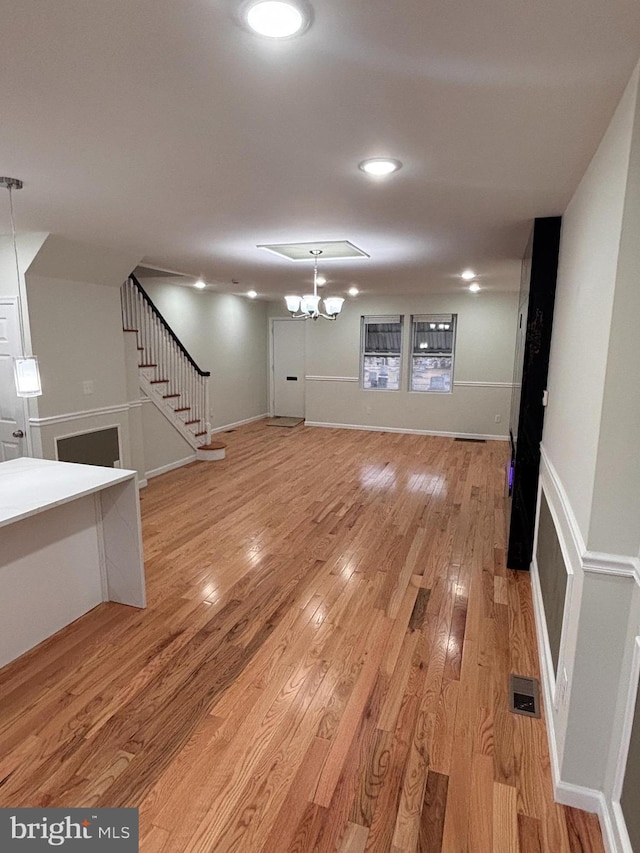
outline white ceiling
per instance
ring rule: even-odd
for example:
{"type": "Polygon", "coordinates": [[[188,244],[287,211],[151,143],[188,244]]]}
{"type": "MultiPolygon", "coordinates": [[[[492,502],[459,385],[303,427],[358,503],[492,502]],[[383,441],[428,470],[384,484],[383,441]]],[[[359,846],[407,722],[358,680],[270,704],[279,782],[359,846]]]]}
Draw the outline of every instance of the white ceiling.
{"type": "MultiPolygon", "coordinates": [[[[246,31],[238,24],[238,0],[0,0],[0,174],[23,179],[26,187],[14,196],[19,230],[49,231],[79,240],[139,251],[150,265],[204,277],[222,291],[243,292],[253,287],[264,297],[302,288],[312,271],[257,248],[257,244],[349,239],[371,257],[320,264],[331,292],[339,293],[355,282],[364,293],[414,293],[463,287],[457,275],[469,265],[481,274],[484,286],[501,290],[517,286],[518,266],[532,217],[561,214],[598,143],[640,54],[640,2],[631,0],[315,0],[313,26],[300,38],[270,42],[246,31]],[[386,179],[371,179],[356,168],[360,159],[384,155],[400,158],[405,168],[386,179]]],[[[8,230],[7,203],[0,205],[0,230],[8,230]]]]}

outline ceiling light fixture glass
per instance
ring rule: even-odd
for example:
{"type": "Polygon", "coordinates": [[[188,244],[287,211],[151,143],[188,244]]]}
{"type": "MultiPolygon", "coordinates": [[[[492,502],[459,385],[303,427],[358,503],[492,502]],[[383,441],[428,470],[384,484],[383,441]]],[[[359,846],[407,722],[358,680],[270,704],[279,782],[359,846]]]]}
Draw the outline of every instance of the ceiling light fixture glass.
{"type": "Polygon", "coordinates": [[[479,292],[480,290],[480,285],[476,282],[474,282],[469,285],[469,290],[474,293],[479,292]]]}
{"type": "Polygon", "coordinates": [[[350,296],[354,297],[358,295],[359,291],[357,287],[353,286],[349,288],[348,293],[350,296]]]}
{"type": "Polygon", "coordinates": [[[257,293],[255,290],[251,290],[247,292],[247,296],[252,299],[254,299],[256,298],[258,294],[257,293]]]}
{"type": "Polygon", "coordinates": [[[308,18],[299,6],[283,0],[261,0],[249,6],[246,16],[247,23],[252,30],[260,35],[271,38],[287,38],[301,33],[308,23],[308,18]]]}
{"type": "Polygon", "coordinates": [[[379,176],[385,176],[399,170],[402,166],[401,161],[391,158],[370,158],[359,163],[359,169],[370,175],[379,176]]]}
{"type": "Polygon", "coordinates": [[[198,289],[202,289],[206,288],[206,284],[201,278],[194,283],[194,287],[198,289]]]}
{"type": "Polygon", "coordinates": [[[469,269],[466,270],[461,273],[462,280],[469,281],[475,278],[476,278],[476,273],[473,271],[469,269]]]}
{"type": "MultiPolygon", "coordinates": [[[[9,195],[9,204],[13,249],[17,282],[17,301],[19,332],[19,345],[23,355],[13,359],[16,393],[18,397],[34,397],[42,395],[42,390],[37,357],[25,354],[24,322],[22,298],[23,290],[20,276],[12,192],[17,189],[23,189],[23,183],[20,179],[5,177],[0,177],[0,187],[7,188],[9,195]]],[[[12,434],[17,438],[22,436],[22,431],[18,430],[12,434]]]]}
{"type": "Polygon", "coordinates": [[[317,293],[318,281],[318,259],[323,250],[314,249],[309,251],[314,259],[314,287],[313,294],[308,294],[301,297],[294,295],[285,296],[287,309],[295,319],[310,319],[317,320],[319,316],[329,320],[335,320],[342,309],[344,298],[340,297],[327,297],[323,298],[325,313],[319,310],[320,298],[317,293]]]}

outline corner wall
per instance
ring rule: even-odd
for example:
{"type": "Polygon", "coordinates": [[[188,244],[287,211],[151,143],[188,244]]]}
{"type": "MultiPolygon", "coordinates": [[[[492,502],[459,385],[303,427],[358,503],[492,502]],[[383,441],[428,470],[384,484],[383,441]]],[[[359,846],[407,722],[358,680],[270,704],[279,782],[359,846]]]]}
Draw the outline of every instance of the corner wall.
{"type": "Polygon", "coordinates": [[[564,215],[548,384],[549,402],[543,435],[540,488],[548,503],[559,540],[567,580],[557,678],[552,665],[536,557],[531,568],[554,782],[558,801],[599,812],[607,850],[630,851],[623,813],[618,804],[626,754],[624,722],[630,713],[630,690],[639,675],[633,669],[635,637],[640,633],[640,560],[640,463],[636,442],[640,431],[640,394],[632,365],[638,363],[637,350],[640,298],[637,280],[640,215],[640,114],[638,96],[640,68],[636,68],[606,133],[564,215]]]}

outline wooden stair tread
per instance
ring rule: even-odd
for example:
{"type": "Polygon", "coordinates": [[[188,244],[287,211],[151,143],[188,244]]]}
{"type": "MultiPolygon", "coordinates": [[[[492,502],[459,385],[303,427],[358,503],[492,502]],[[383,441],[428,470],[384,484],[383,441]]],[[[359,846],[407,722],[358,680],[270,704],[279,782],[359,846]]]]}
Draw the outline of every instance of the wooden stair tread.
{"type": "Polygon", "coordinates": [[[202,431],[201,431],[194,434],[196,438],[202,435],[206,435],[206,430],[202,431]]]}
{"type": "Polygon", "coordinates": [[[199,423],[199,419],[192,419],[194,420],[184,421],[185,425],[191,425],[197,423],[199,423]]]}
{"type": "Polygon", "coordinates": [[[152,380],[151,379],[150,384],[158,384],[167,383],[170,381],[167,379],[159,379],[155,380],[152,380]]]}
{"type": "Polygon", "coordinates": [[[172,394],[167,394],[163,395],[163,399],[178,398],[176,397],[182,396],[178,393],[170,393],[172,394]]]}
{"type": "Polygon", "coordinates": [[[226,449],[226,444],[221,441],[211,441],[210,443],[199,446],[198,450],[219,450],[226,449]]]}
{"type": "Polygon", "coordinates": [[[122,331],[129,333],[136,333],[139,331],[136,329],[132,329],[126,328],[122,331]]]}
{"type": "Polygon", "coordinates": [[[138,364],[139,368],[153,368],[157,367],[157,364],[149,363],[145,363],[143,364],[138,364]]]}
{"type": "Polygon", "coordinates": [[[181,412],[190,411],[190,409],[191,407],[186,406],[188,407],[184,407],[176,408],[175,407],[174,412],[178,413],[181,412]]]}

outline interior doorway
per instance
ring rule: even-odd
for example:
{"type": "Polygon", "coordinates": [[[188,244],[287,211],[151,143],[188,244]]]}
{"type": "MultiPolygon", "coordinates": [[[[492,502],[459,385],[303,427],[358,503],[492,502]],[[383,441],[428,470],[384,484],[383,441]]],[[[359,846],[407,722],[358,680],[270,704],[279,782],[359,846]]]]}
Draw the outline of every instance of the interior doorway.
{"type": "Polygon", "coordinates": [[[304,322],[285,319],[273,319],[272,354],[272,385],[273,415],[277,417],[304,417],[305,413],[304,391],[305,387],[305,333],[304,322]]]}
{"type": "Polygon", "coordinates": [[[21,355],[20,331],[17,297],[0,297],[0,463],[26,455],[27,451],[26,422],[23,400],[17,396],[15,388],[13,358],[21,355]]]}

